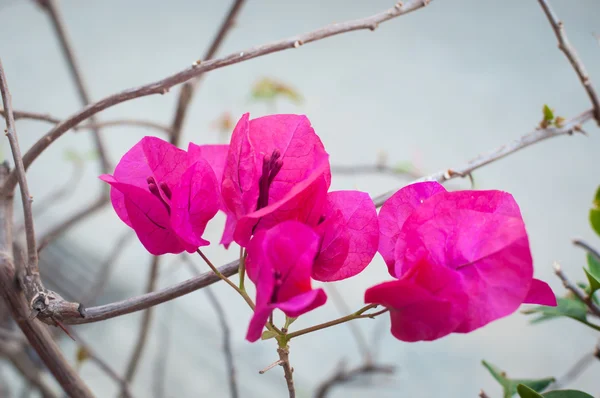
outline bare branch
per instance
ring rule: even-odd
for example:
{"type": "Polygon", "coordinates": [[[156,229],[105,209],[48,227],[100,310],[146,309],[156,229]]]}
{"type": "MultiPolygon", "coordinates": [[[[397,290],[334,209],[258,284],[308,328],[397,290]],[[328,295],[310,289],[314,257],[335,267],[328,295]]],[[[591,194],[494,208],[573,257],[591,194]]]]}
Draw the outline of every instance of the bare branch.
{"type": "Polygon", "coordinates": [[[563,272],[561,267],[559,263],[555,262],[554,265],[555,274],[561,279],[565,288],[570,291],[580,300],[587,305],[590,311],[596,316],[600,316],[600,307],[594,303],[591,297],[588,296],[583,292],[575,285],[571,282],[563,272]]]}
{"type": "MultiPolygon", "coordinates": [[[[91,100],[88,89],[85,84],[80,66],[75,55],[71,41],[69,37],[56,0],[38,0],[38,3],[47,11],[58,39],[64,56],[67,61],[72,77],[76,85],[78,94],[83,105],[86,106],[90,104],[91,100]]],[[[91,128],[96,149],[100,159],[103,173],[108,173],[111,168],[107,153],[98,128],[91,128]]],[[[95,116],[90,116],[91,123],[96,124],[95,116]]]]}
{"type": "Polygon", "coordinates": [[[33,386],[39,390],[43,398],[58,398],[58,396],[43,378],[43,374],[26,354],[22,346],[15,345],[5,341],[0,341],[0,355],[8,359],[8,360],[19,373],[33,386]]]}
{"type": "MultiPolygon", "coordinates": [[[[149,336],[154,308],[150,307],[143,313],[138,338],[135,347],[128,364],[125,376],[125,380],[130,384],[133,380],[135,375],[149,336]]],[[[159,270],[160,257],[156,256],[152,256],[151,260],[150,271],[146,289],[146,293],[152,293],[156,288],[159,270]]],[[[124,386],[121,392],[121,397],[125,397],[127,395],[124,386]]]]}
{"type": "MultiPolygon", "coordinates": [[[[313,31],[286,39],[259,46],[243,51],[234,53],[224,57],[199,63],[196,62],[184,70],[159,81],[135,88],[129,89],[105,98],[82,109],[57,125],[34,144],[23,157],[24,164],[27,169],[41,153],[57,139],[80,122],[108,108],[133,99],[156,94],[166,94],[171,87],[189,80],[206,72],[242,62],[279,51],[294,49],[306,44],[348,32],[367,29],[374,30],[382,23],[421,8],[432,0],[407,0],[390,9],[366,18],[329,25],[313,31]]],[[[17,182],[17,174],[13,172],[9,176],[0,193],[5,194],[12,191],[17,182]]]]}
{"type": "Polygon", "coordinates": [[[330,377],[321,383],[317,389],[315,394],[315,398],[325,398],[333,388],[339,385],[351,382],[364,375],[383,374],[393,374],[395,371],[395,367],[390,365],[379,365],[367,362],[357,367],[349,370],[345,370],[344,363],[340,364],[339,369],[330,377]]]}
{"type": "MultiPolygon", "coordinates": [[[[127,126],[147,128],[156,130],[162,133],[171,134],[171,128],[165,125],[159,123],[146,120],[130,119],[115,119],[113,120],[101,121],[94,123],[88,123],[74,126],[72,129],[78,131],[88,129],[99,129],[109,127],[120,127],[127,126]]],[[[13,112],[15,121],[22,119],[27,119],[46,122],[54,124],[60,123],[63,120],[46,114],[14,110],[13,112]]],[[[6,114],[4,110],[0,108],[0,116],[5,116],[6,114]]]]}
{"type": "Polygon", "coordinates": [[[114,245],[113,244],[112,250],[106,257],[100,266],[100,270],[98,275],[95,279],[93,286],[89,288],[89,293],[81,299],[81,302],[87,305],[93,304],[103,292],[111,273],[114,265],[117,259],[129,242],[135,235],[135,234],[132,230],[128,229],[119,237],[114,245]]]}
{"type": "Polygon", "coordinates": [[[559,48],[565,55],[573,67],[586,91],[594,107],[594,117],[600,126],[600,102],[596,92],[591,82],[588,74],[583,64],[579,58],[575,50],[571,45],[566,35],[563,24],[554,13],[547,1],[548,0],[538,0],[554,32],[559,44],[559,48]]]}
{"type": "MultiPolygon", "coordinates": [[[[212,290],[208,286],[204,289],[208,298],[216,313],[222,334],[222,346],[225,359],[226,367],[228,378],[230,394],[231,398],[237,398],[239,395],[237,384],[236,372],[231,343],[231,335],[230,328],[225,315],[225,310],[212,290]]],[[[202,274],[188,255],[183,256],[184,261],[188,266],[192,273],[196,275],[202,274]]]]}
{"type": "Polygon", "coordinates": [[[26,178],[24,165],[19,146],[15,128],[14,119],[12,112],[12,102],[3,67],[0,60],[0,89],[4,107],[7,113],[6,122],[7,129],[5,131],[9,141],[14,161],[22,199],[28,256],[25,269],[28,276],[39,275],[38,260],[31,202],[32,198],[29,192],[26,178]]]}
{"type": "MultiPolygon", "coordinates": [[[[29,305],[19,291],[15,282],[16,278],[15,268],[12,259],[12,198],[9,196],[0,198],[0,294],[9,308],[13,318],[21,329],[31,345],[46,366],[69,396],[87,398],[93,398],[92,394],[74,370],[71,368],[45,326],[34,320],[29,320],[29,305]]],[[[0,182],[8,175],[8,167],[5,163],[0,169],[0,182]]]]}
{"type": "Polygon", "coordinates": [[[108,376],[115,381],[116,384],[124,390],[125,396],[131,398],[132,396],[128,382],[123,379],[119,375],[108,362],[104,361],[92,348],[89,344],[85,342],[83,338],[75,330],[75,328],[69,328],[69,333],[73,335],[80,347],[85,350],[91,361],[93,362],[108,376]]]}
{"type": "Polygon", "coordinates": [[[279,364],[283,367],[285,379],[286,380],[289,396],[289,398],[295,398],[296,394],[293,379],[293,369],[291,366],[289,359],[289,347],[278,347],[277,351],[279,355],[281,363],[279,364]]]}
{"type": "MultiPolygon", "coordinates": [[[[175,116],[171,128],[172,132],[170,136],[170,142],[174,145],[178,145],[182,131],[184,121],[195,91],[201,79],[202,74],[197,77],[185,83],[182,87],[179,94],[175,116]]],[[[204,56],[202,60],[209,60],[213,58],[221,45],[230,29],[233,27],[236,18],[245,0],[234,0],[234,1],[227,15],[223,21],[213,41],[204,56]]]]}
{"type": "Polygon", "coordinates": [[[47,245],[64,233],[70,228],[102,209],[109,203],[109,197],[103,194],[88,206],[71,215],[65,220],[55,226],[43,235],[40,239],[39,251],[43,250],[47,245]]]}
{"type": "MultiPolygon", "coordinates": [[[[482,154],[471,160],[465,164],[453,169],[444,170],[419,179],[413,182],[428,181],[437,181],[441,183],[459,177],[464,177],[469,175],[475,170],[495,161],[503,158],[517,151],[541,141],[551,138],[564,135],[570,135],[577,131],[583,123],[593,118],[593,110],[589,110],[565,122],[560,128],[556,127],[535,130],[521,137],[490,152],[482,154]]],[[[375,204],[379,207],[397,191],[395,190],[378,196],[374,198],[375,204]]]]}
{"type": "Polygon", "coordinates": [[[599,252],[591,246],[582,240],[578,239],[574,239],[573,242],[574,245],[582,248],[587,252],[599,262],[600,262],[600,252],[599,252]]]}
{"type": "Polygon", "coordinates": [[[596,346],[594,352],[589,352],[585,354],[575,362],[571,368],[567,372],[548,387],[549,390],[553,390],[558,389],[570,384],[574,381],[595,361],[600,359],[598,355],[599,346],[596,346]]]}
{"type": "Polygon", "coordinates": [[[394,177],[404,178],[408,177],[416,179],[422,177],[422,174],[412,169],[401,169],[388,166],[384,164],[376,164],[372,165],[331,165],[331,172],[334,174],[350,175],[363,174],[379,174],[388,175],[394,177]]]}

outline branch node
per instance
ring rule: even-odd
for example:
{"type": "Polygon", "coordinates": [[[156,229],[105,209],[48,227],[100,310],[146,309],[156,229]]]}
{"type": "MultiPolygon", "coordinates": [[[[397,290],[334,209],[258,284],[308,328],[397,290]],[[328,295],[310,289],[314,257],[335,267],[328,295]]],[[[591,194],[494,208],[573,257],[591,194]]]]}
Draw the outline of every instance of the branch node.
{"type": "Polygon", "coordinates": [[[298,48],[304,43],[300,40],[296,40],[293,45],[295,49],[296,48],[298,48]]]}

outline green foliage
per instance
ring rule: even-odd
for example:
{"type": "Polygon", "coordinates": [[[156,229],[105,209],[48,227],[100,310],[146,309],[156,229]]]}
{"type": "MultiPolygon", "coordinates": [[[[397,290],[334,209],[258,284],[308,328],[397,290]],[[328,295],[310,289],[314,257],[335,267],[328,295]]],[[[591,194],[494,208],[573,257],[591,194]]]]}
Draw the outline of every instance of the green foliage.
{"type": "Polygon", "coordinates": [[[298,104],[302,103],[303,99],[299,92],[292,87],[284,83],[271,78],[266,77],[259,80],[254,86],[251,93],[253,99],[259,101],[265,101],[272,102],[281,97],[286,98],[294,103],[298,104]]]}
{"type": "Polygon", "coordinates": [[[600,236],[600,186],[596,192],[595,197],[593,201],[592,208],[589,214],[589,219],[592,227],[596,233],[600,236]]]}
{"type": "MultiPolygon", "coordinates": [[[[536,392],[540,392],[553,382],[555,381],[555,378],[551,377],[539,379],[511,379],[507,377],[506,373],[495,366],[485,361],[481,361],[483,365],[498,382],[502,387],[504,391],[503,398],[512,398],[517,392],[517,387],[520,385],[524,385],[536,392]]],[[[530,397],[536,397],[534,395],[530,397]]]]}
{"type": "Polygon", "coordinates": [[[554,112],[546,103],[543,108],[543,114],[544,118],[543,120],[550,123],[554,120],[555,116],[554,117],[554,112]]]}
{"type": "Polygon", "coordinates": [[[557,299],[557,307],[539,306],[522,311],[526,314],[539,314],[540,316],[532,320],[531,323],[537,323],[559,317],[568,317],[583,322],[587,322],[587,308],[585,304],[572,295],[567,297],[562,297],[557,299]]]}
{"type": "Polygon", "coordinates": [[[590,285],[589,288],[589,294],[591,295],[595,293],[599,288],[600,290],[600,277],[587,270],[586,268],[583,268],[586,275],[588,279],[590,285]]]}
{"type": "Polygon", "coordinates": [[[559,128],[562,127],[565,120],[565,118],[560,116],[556,116],[553,109],[552,109],[545,103],[542,110],[543,114],[543,118],[539,125],[539,127],[544,129],[549,127],[554,126],[559,128]]]}
{"type": "Polygon", "coordinates": [[[517,388],[518,393],[521,398],[593,398],[592,396],[586,393],[580,391],[572,390],[560,390],[552,391],[545,393],[541,394],[532,389],[525,385],[520,384],[517,388]]]}
{"type": "Polygon", "coordinates": [[[275,331],[267,330],[262,333],[261,340],[267,340],[273,338],[274,338],[278,335],[275,331]]]}

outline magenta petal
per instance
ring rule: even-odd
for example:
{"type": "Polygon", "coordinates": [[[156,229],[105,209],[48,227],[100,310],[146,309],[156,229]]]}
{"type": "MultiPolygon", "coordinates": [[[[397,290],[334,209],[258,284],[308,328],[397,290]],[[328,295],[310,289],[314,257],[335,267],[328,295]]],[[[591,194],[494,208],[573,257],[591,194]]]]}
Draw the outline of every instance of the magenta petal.
{"type": "MultiPolygon", "coordinates": [[[[269,203],[273,203],[284,198],[294,186],[311,175],[314,169],[318,168],[324,162],[328,162],[328,155],[306,116],[289,114],[277,114],[250,120],[249,132],[250,142],[257,153],[261,154],[261,158],[256,159],[260,163],[256,166],[262,166],[262,157],[271,155],[275,149],[280,152],[283,165],[270,187],[269,194],[269,203]]],[[[329,188],[330,180],[330,172],[328,167],[325,173],[326,184],[329,188]]]]}
{"type": "Polygon", "coordinates": [[[247,333],[246,338],[249,342],[254,342],[261,338],[263,329],[267,322],[269,317],[274,309],[272,306],[266,306],[268,307],[258,308],[255,310],[250,322],[247,333]]]}
{"type": "Polygon", "coordinates": [[[135,186],[114,181],[110,183],[113,189],[119,190],[124,196],[125,208],[132,226],[141,242],[148,251],[154,255],[160,255],[168,253],[178,254],[182,252],[184,248],[177,236],[170,227],[169,214],[164,204],[156,197],[149,192],[135,186]]]}
{"type": "Polygon", "coordinates": [[[395,257],[395,248],[399,233],[404,223],[414,210],[430,197],[441,192],[446,192],[442,185],[436,182],[422,182],[409,185],[401,189],[397,192],[384,203],[379,214],[379,225],[380,233],[378,250],[384,259],[392,276],[396,276],[394,271],[395,257]]]}
{"type": "MultiPolygon", "coordinates": [[[[125,198],[122,192],[117,189],[111,187],[110,194],[111,202],[115,211],[120,219],[126,224],[130,227],[133,228],[128,214],[126,209],[125,202],[125,198]]],[[[101,180],[110,184],[117,182],[112,175],[104,174],[99,177],[101,180]]]]}
{"type": "Polygon", "coordinates": [[[271,227],[287,220],[295,220],[312,225],[316,223],[321,215],[320,211],[326,199],[328,185],[326,181],[325,176],[329,169],[329,161],[322,163],[308,178],[293,186],[285,196],[278,201],[266,207],[248,214],[239,219],[234,234],[234,240],[243,247],[247,246],[254,229],[254,231],[271,227]],[[260,222],[257,228],[254,227],[260,222]]]}
{"type": "Polygon", "coordinates": [[[219,184],[219,191],[223,176],[224,170],[229,150],[229,144],[205,145],[197,145],[191,142],[188,146],[188,153],[190,157],[190,163],[196,162],[198,158],[205,159],[212,168],[216,177],[216,179],[219,184]]]}
{"type": "Polygon", "coordinates": [[[358,274],[370,263],[377,251],[379,236],[379,232],[376,208],[370,196],[364,192],[354,191],[336,191],[328,194],[328,199],[325,211],[325,228],[322,235],[322,241],[320,251],[313,267],[312,277],[317,280],[326,281],[334,281],[348,278],[358,274]],[[326,223],[329,216],[334,218],[334,222],[326,223]]]}
{"type": "Polygon", "coordinates": [[[547,283],[540,280],[534,278],[531,285],[526,297],[523,302],[529,304],[536,304],[548,306],[556,306],[557,304],[556,296],[555,295],[547,283]]]}
{"type": "Polygon", "coordinates": [[[327,300],[327,297],[323,289],[319,288],[307,292],[293,297],[286,301],[275,304],[275,306],[284,312],[289,317],[297,317],[314,309],[325,304],[327,300]]]}
{"type": "Polygon", "coordinates": [[[224,229],[220,244],[224,245],[225,248],[228,249],[230,244],[233,242],[233,235],[237,224],[237,220],[234,215],[230,213],[226,213],[226,220],[224,229]]]}
{"type": "Polygon", "coordinates": [[[201,246],[205,246],[210,243],[202,238],[206,225],[215,216],[221,202],[218,193],[218,185],[212,168],[203,158],[197,158],[197,162],[190,167],[183,175],[180,182],[172,191],[171,208],[171,227],[188,246],[186,250],[191,253],[201,246]]]}
{"type": "Polygon", "coordinates": [[[224,202],[230,212],[238,218],[251,211],[255,210],[259,192],[258,185],[259,172],[256,165],[255,154],[249,140],[249,114],[245,113],[239,120],[232,134],[227,157],[224,169],[221,190],[224,202]]]}

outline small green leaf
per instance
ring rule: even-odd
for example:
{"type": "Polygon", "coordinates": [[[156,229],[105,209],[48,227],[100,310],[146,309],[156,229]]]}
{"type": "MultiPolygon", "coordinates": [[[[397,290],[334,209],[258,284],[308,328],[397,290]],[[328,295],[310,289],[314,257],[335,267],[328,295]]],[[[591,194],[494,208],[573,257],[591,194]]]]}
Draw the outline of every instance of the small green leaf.
{"type": "Polygon", "coordinates": [[[594,200],[592,205],[592,209],[590,210],[589,217],[590,223],[595,232],[600,236],[600,186],[596,192],[594,200]]]}
{"type": "Polygon", "coordinates": [[[600,278],[600,262],[595,256],[590,253],[587,253],[587,261],[590,273],[591,273],[598,278],[599,276],[600,278]]]}
{"type": "Polygon", "coordinates": [[[545,398],[593,398],[593,396],[588,394],[587,393],[575,390],[555,390],[557,391],[553,391],[546,393],[544,393],[543,396],[545,398]]]}
{"type": "Polygon", "coordinates": [[[293,88],[285,83],[276,80],[271,78],[265,77],[256,82],[251,92],[252,97],[256,100],[273,101],[279,97],[285,97],[296,104],[300,104],[303,100],[301,95],[293,88]]]}
{"type": "Polygon", "coordinates": [[[503,398],[512,398],[517,392],[517,385],[523,385],[527,386],[535,392],[541,391],[556,380],[552,377],[537,379],[511,379],[507,377],[506,373],[493,365],[485,361],[481,361],[483,365],[499,383],[502,387],[504,391],[503,398]]]}
{"type": "Polygon", "coordinates": [[[543,321],[560,317],[567,317],[575,319],[582,322],[587,322],[587,309],[586,305],[574,297],[563,297],[557,299],[557,307],[539,306],[523,311],[526,314],[541,314],[538,318],[533,319],[530,323],[538,323],[543,321]]]}
{"type": "Polygon", "coordinates": [[[261,340],[267,340],[273,338],[277,336],[277,333],[273,331],[267,330],[262,333],[261,340]]]}
{"type": "Polygon", "coordinates": [[[520,397],[523,398],[543,398],[543,395],[540,394],[534,390],[527,386],[520,383],[517,387],[517,391],[520,397]]]}
{"type": "Polygon", "coordinates": [[[553,121],[555,116],[553,111],[546,103],[543,108],[544,121],[549,122],[553,121]]]}
{"type": "Polygon", "coordinates": [[[586,275],[590,284],[590,288],[589,295],[593,294],[596,290],[600,289],[600,282],[597,277],[585,268],[583,268],[586,275]]]}

